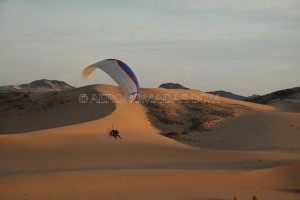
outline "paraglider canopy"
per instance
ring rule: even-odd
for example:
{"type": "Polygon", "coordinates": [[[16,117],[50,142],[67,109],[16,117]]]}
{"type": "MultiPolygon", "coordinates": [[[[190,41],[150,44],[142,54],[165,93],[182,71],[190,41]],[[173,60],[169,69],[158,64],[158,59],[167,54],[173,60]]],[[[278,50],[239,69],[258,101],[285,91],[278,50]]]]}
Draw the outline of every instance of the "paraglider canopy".
{"type": "Polygon", "coordinates": [[[128,65],[121,61],[116,59],[107,59],[93,64],[85,68],[82,72],[82,79],[87,79],[92,72],[97,68],[102,70],[108,74],[120,87],[131,103],[137,101],[140,93],[140,90],[138,81],[134,73],[128,65]]]}

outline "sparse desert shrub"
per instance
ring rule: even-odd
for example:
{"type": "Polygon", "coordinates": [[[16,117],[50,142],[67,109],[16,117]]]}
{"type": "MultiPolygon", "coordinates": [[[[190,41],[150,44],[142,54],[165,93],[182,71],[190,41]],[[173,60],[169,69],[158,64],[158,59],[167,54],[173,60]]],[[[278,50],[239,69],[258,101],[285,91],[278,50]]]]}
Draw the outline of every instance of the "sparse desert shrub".
{"type": "Polygon", "coordinates": [[[251,199],[255,200],[259,200],[258,196],[257,195],[253,195],[253,198],[251,199]]]}

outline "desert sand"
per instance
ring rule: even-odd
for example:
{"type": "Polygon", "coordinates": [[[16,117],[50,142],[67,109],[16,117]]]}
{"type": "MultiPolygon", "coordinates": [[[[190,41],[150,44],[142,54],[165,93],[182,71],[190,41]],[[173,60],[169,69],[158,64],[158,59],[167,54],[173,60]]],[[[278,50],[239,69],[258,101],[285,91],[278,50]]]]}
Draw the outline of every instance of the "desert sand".
{"type": "MultiPolygon", "coordinates": [[[[190,142],[173,140],[162,135],[156,124],[152,123],[147,114],[147,109],[141,104],[135,103],[79,104],[78,95],[83,93],[90,94],[94,92],[106,94],[116,94],[121,93],[118,87],[103,85],[95,85],[58,93],[59,96],[67,95],[70,101],[62,103],[55,103],[46,107],[32,106],[29,111],[22,115],[13,113],[3,114],[0,118],[1,125],[0,138],[0,199],[10,200],[15,199],[43,199],[47,200],[60,199],[88,199],[92,200],[107,199],[176,199],[194,200],[199,199],[214,200],[233,199],[235,195],[242,199],[251,199],[253,195],[257,195],[261,200],[268,199],[276,200],[289,199],[300,199],[300,113],[284,112],[278,111],[274,107],[229,99],[221,98],[221,103],[232,108],[248,107],[238,115],[219,123],[210,131],[189,134],[190,142]],[[108,131],[114,123],[121,132],[122,139],[117,140],[108,136],[108,131]]],[[[202,93],[198,91],[155,89],[143,89],[141,94],[154,93],[202,93]]],[[[49,98],[49,96],[35,97],[43,100],[49,98]]]]}

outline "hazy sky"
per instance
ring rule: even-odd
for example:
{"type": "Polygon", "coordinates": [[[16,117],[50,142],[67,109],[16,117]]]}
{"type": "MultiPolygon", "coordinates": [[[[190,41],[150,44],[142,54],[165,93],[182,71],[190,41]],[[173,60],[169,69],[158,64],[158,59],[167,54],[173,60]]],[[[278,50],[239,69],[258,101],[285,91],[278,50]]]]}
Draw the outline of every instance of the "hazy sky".
{"type": "Polygon", "coordinates": [[[141,87],[157,87],[160,83],[169,82],[178,82],[188,87],[205,91],[224,89],[243,95],[262,94],[277,90],[291,87],[300,86],[300,0],[151,0],[107,0],[99,1],[25,0],[0,0],[0,85],[27,83],[41,78],[62,80],[74,86],[80,86],[97,83],[115,84],[105,73],[99,70],[95,72],[88,80],[82,81],[80,75],[83,68],[88,65],[107,58],[117,58],[122,60],[132,67],[139,80],[141,87]]]}

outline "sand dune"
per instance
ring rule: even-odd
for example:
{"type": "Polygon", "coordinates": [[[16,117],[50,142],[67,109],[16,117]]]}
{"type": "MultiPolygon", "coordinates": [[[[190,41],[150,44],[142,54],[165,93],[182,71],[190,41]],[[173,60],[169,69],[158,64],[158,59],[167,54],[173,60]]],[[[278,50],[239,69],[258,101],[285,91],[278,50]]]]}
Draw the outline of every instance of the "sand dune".
{"type": "MultiPolygon", "coordinates": [[[[233,195],[237,195],[242,199],[250,199],[254,193],[264,199],[299,199],[299,165],[294,164],[300,162],[298,124],[299,114],[275,112],[272,107],[222,98],[221,103],[233,109],[242,109],[246,113],[240,117],[231,119],[218,125],[215,130],[207,132],[213,134],[207,137],[204,143],[199,142],[198,149],[161,135],[161,131],[152,124],[147,115],[147,109],[141,104],[118,103],[98,104],[85,104],[92,114],[88,116],[76,111],[74,107],[67,104],[58,105],[53,109],[60,115],[70,112],[72,117],[81,123],[74,123],[18,134],[0,134],[0,199],[178,199],[233,199],[233,195]],[[122,140],[116,140],[108,136],[107,132],[114,123],[121,132],[122,140]],[[244,131],[247,124],[251,126],[248,131],[244,131]],[[225,139],[227,143],[220,142],[220,137],[225,139]]],[[[108,94],[120,94],[119,88],[105,85],[99,85],[78,89],[74,94],[74,98],[81,92],[94,92],[108,94]]],[[[199,91],[152,89],[143,89],[141,93],[169,93],[173,95],[186,92],[194,93],[199,91]]],[[[44,113],[53,112],[51,110],[44,112],[37,111],[27,117],[38,121],[51,120],[52,115],[44,113]]],[[[14,121],[6,121],[11,123],[7,127],[13,126],[14,121]]],[[[31,127],[32,120],[27,125],[31,127]]]]}
{"type": "Polygon", "coordinates": [[[300,94],[296,94],[298,95],[294,95],[292,98],[281,100],[283,101],[274,102],[271,104],[270,105],[274,106],[277,110],[287,112],[295,112],[300,113],[300,94]]]}
{"type": "Polygon", "coordinates": [[[282,150],[300,151],[300,126],[299,122],[300,118],[300,113],[275,112],[257,111],[250,111],[237,118],[228,120],[217,126],[212,131],[190,134],[185,136],[186,140],[192,141],[189,144],[212,149],[241,150],[266,150],[264,149],[273,150],[282,150]]]}
{"type": "Polygon", "coordinates": [[[295,200],[299,199],[299,179],[292,177],[299,177],[300,165],[293,165],[278,168],[250,171],[252,172],[200,170],[119,170],[100,170],[52,173],[4,177],[0,179],[0,187],[3,192],[0,196],[3,199],[64,199],[88,199],[92,200],[101,199],[204,199],[233,199],[233,196],[237,196],[241,199],[252,199],[252,195],[256,195],[262,199],[268,199],[279,200],[284,199],[295,200]]]}
{"type": "MultiPolygon", "coordinates": [[[[7,110],[2,111],[0,115],[0,134],[21,133],[52,128],[80,123],[98,119],[110,114],[117,108],[113,102],[104,104],[83,104],[78,101],[79,94],[84,94],[89,95],[100,92],[95,90],[94,86],[80,88],[66,91],[49,92],[43,93],[42,92],[36,93],[27,93],[31,102],[27,103],[27,101],[22,102],[22,98],[11,97],[12,105],[15,101],[17,108],[14,108],[14,105],[7,106],[7,110]],[[19,109],[20,106],[23,109],[19,109]]],[[[23,95],[17,95],[18,97],[23,95]]]]}

